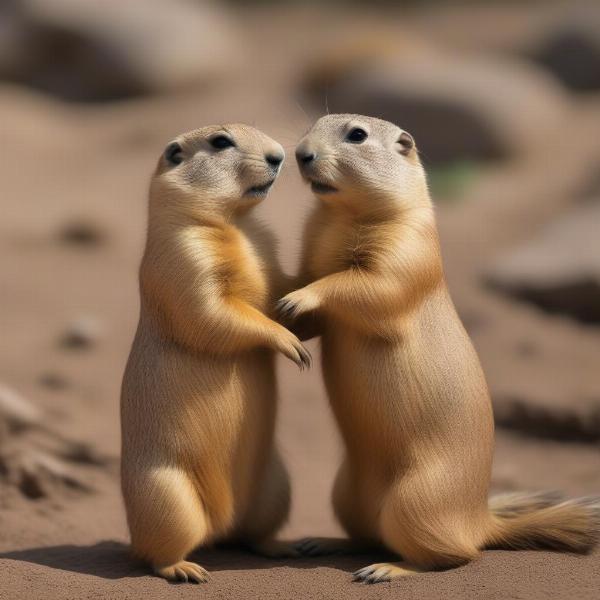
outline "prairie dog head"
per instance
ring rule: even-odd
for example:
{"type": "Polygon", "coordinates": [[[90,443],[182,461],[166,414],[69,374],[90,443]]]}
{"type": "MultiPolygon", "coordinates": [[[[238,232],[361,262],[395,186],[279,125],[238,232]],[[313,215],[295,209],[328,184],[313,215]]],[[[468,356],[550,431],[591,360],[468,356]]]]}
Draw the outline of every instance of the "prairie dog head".
{"type": "Polygon", "coordinates": [[[190,215],[208,213],[226,214],[252,207],[265,198],[277,176],[285,156],[282,146],[257,129],[243,124],[224,124],[204,127],[181,135],[168,143],[158,162],[151,185],[151,202],[155,207],[183,211],[190,215]]]}
{"type": "Polygon", "coordinates": [[[402,209],[421,203],[429,203],[425,174],[419,159],[415,144],[411,135],[392,123],[371,117],[347,114],[332,114],[320,118],[297,146],[296,157],[303,178],[310,183],[313,191],[319,198],[327,203],[345,205],[362,212],[374,211],[395,207],[402,209]]]}

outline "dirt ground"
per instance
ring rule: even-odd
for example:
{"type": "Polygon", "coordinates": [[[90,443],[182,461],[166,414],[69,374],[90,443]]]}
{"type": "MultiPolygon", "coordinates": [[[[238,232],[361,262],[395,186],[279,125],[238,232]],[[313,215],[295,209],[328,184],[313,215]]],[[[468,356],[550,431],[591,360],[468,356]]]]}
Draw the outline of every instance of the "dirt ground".
{"type": "MultiPolygon", "coordinates": [[[[61,490],[47,498],[32,500],[13,490],[0,498],[0,600],[103,598],[311,598],[540,598],[593,600],[600,590],[600,551],[586,557],[547,552],[486,551],[480,559],[462,568],[371,586],[351,583],[351,571],[376,561],[376,555],[275,561],[229,550],[200,550],[197,560],[213,574],[210,583],[201,586],[173,585],[155,577],[128,556],[126,526],[118,486],[119,418],[119,386],[138,315],[137,270],[145,234],[146,189],[149,176],[164,145],[177,133],[210,123],[235,120],[252,123],[283,143],[289,156],[282,175],[259,211],[281,240],[281,261],[290,273],[295,268],[303,219],[313,200],[299,178],[293,159],[293,147],[312,119],[290,96],[293,80],[277,61],[261,80],[242,72],[217,88],[97,106],[64,105],[18,87],[0,86],[0,112],[4,120],[0,233],[1,312],[0,379],[43,410],[45,425],[66,438],[84,442],[107,460],[97,464],[73,463],[72,469],[89,490],[61,490]],[[66,330],[81,319],[94,325],[90,347],[67,347],[60,342],[66,330]],[[98,238],[90,243],[69,242],[61,232],[72,223],[89,226],[98,238]]],[[[555,317],[532,331],[530,317],[538,309],[498,295],[481,285],[481,275],[491,260],[564,211],[594,163],[600,164],[600,99],[578,99],[570,116],[568,152],[555,152],[566,143],[561,127],[533,156],[484,167],[459,200],[437,205],[438,219],[449,286],[482,359],[492,390],[542,372],[536,390],[554,386],[553,373],[526,363],[515,371],[515,357],[503,354],[529,334],[538,340],[572,339],[561,335],[562,317],[555,317]]],[[[293,481],[293,512],[281,537],[293,539],[310,535],[342,536],[332,516],[328,496],[341,451],[317,368],[302,374],[282,359],[279,365],[281,404],[277,436],[293,481]]],[[[493,482],[494,490],[560,490],[571,496],[600,493],[600,457],[597,444],[554,441],[499,428],[493,482]]],[[[590,345],[600,340],[597,328],[590,329],[590,345]]],[[[582,376],[597,381],[597,371],[591,369],[582,376]]],[[[310,349],[318,358],[318,342],[310,342],[310,349]]]]}

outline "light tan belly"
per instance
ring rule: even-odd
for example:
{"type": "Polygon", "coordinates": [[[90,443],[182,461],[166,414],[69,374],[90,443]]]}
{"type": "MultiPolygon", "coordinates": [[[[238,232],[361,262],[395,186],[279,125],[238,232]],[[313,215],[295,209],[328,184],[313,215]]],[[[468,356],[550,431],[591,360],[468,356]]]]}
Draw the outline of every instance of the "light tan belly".
{"type": "Polygon", "coordinates": [[[331,323],[322,339],[322,366],[330,401],[348,450],[349,460],[367,473],[378,473],[381,478],[397,478],[407,467],[418,465],[424,458],[446,461],[449,455],[465,463],[465,468],[486,468],[491,461],[493,442],[493,424],[489,398],[477,358],[460,327],[445,332],[447,325],[433,326],[432,333],[414,323],[394,342],[365,336],[344,326],[331,323]],[[476,456],[468,456],[464,450],[469,447],[481,449],[476,456]]]}
{"type": "MultiPolygon", "coordinates": [[[[144,357],[139,357],[138,364],[127,365],[122,405],[123,443],[123,467],[125,471],[150,468],[163,465],[178,465],[201,487],[203,481],[213,481],[215,476],[230,490],[236,516],[244,513],[257,480],[271,451],[276,408],[274,360],[270,351],[257,350],[232,357],[217,358],[186,354],[175,348],[145,348],[144,357]]],[[[198,489],[201,498],[211,496],[198,489]]]]}

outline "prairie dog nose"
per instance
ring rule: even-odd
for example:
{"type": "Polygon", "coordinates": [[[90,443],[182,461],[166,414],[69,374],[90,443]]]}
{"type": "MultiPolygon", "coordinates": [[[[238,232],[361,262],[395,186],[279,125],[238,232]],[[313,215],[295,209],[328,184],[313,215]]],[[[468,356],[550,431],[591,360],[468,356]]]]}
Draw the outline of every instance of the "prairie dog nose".
{"type": "Polygon", "coordinates": [[[270,152],[265,155],[265,159],[268,164],[273,167],[278,168],[284,160],[283,154],[270,152]]]}
{"type": "Polygon", "coordinates": [[[316,153],[309,149],[300,147],[296,151],[296,156],[297,162],[301,165],[306,165],[313,161],[316,157],[316,153]]]}

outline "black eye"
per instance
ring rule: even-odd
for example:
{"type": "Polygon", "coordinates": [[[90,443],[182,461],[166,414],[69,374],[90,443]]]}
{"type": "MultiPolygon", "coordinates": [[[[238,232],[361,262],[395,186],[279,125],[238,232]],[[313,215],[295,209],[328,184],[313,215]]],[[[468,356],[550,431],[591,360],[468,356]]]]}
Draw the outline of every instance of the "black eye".
{"type": "Polygon", "coordinates": [[[165,159],[172,165],[178,165],[183,161],[182,150],[181,146],[176,142],[172,142],[166,147],[164,154],[165,159]]]}
{"type": "Polygon", "coordinates": [[[214,148],[219,150],[235,146],[235,143],[230,138],[220,135],[210,140],[210,145],[214,148]]]}
{"type": "Polygon", "coordinates": [[[400,154],[404,155],[408,155],[410,151],[414,146],[414,140],[411,135],[404,131],[400,136],[397,143],[401,145],[400,154]]]}
{"type": "Polygon", "coordinates": [[[361,128],[357,127],[350,130],[346,137],[346,140],[353,143],[362,143],[368,136],[367,132],[361,128]]]}

